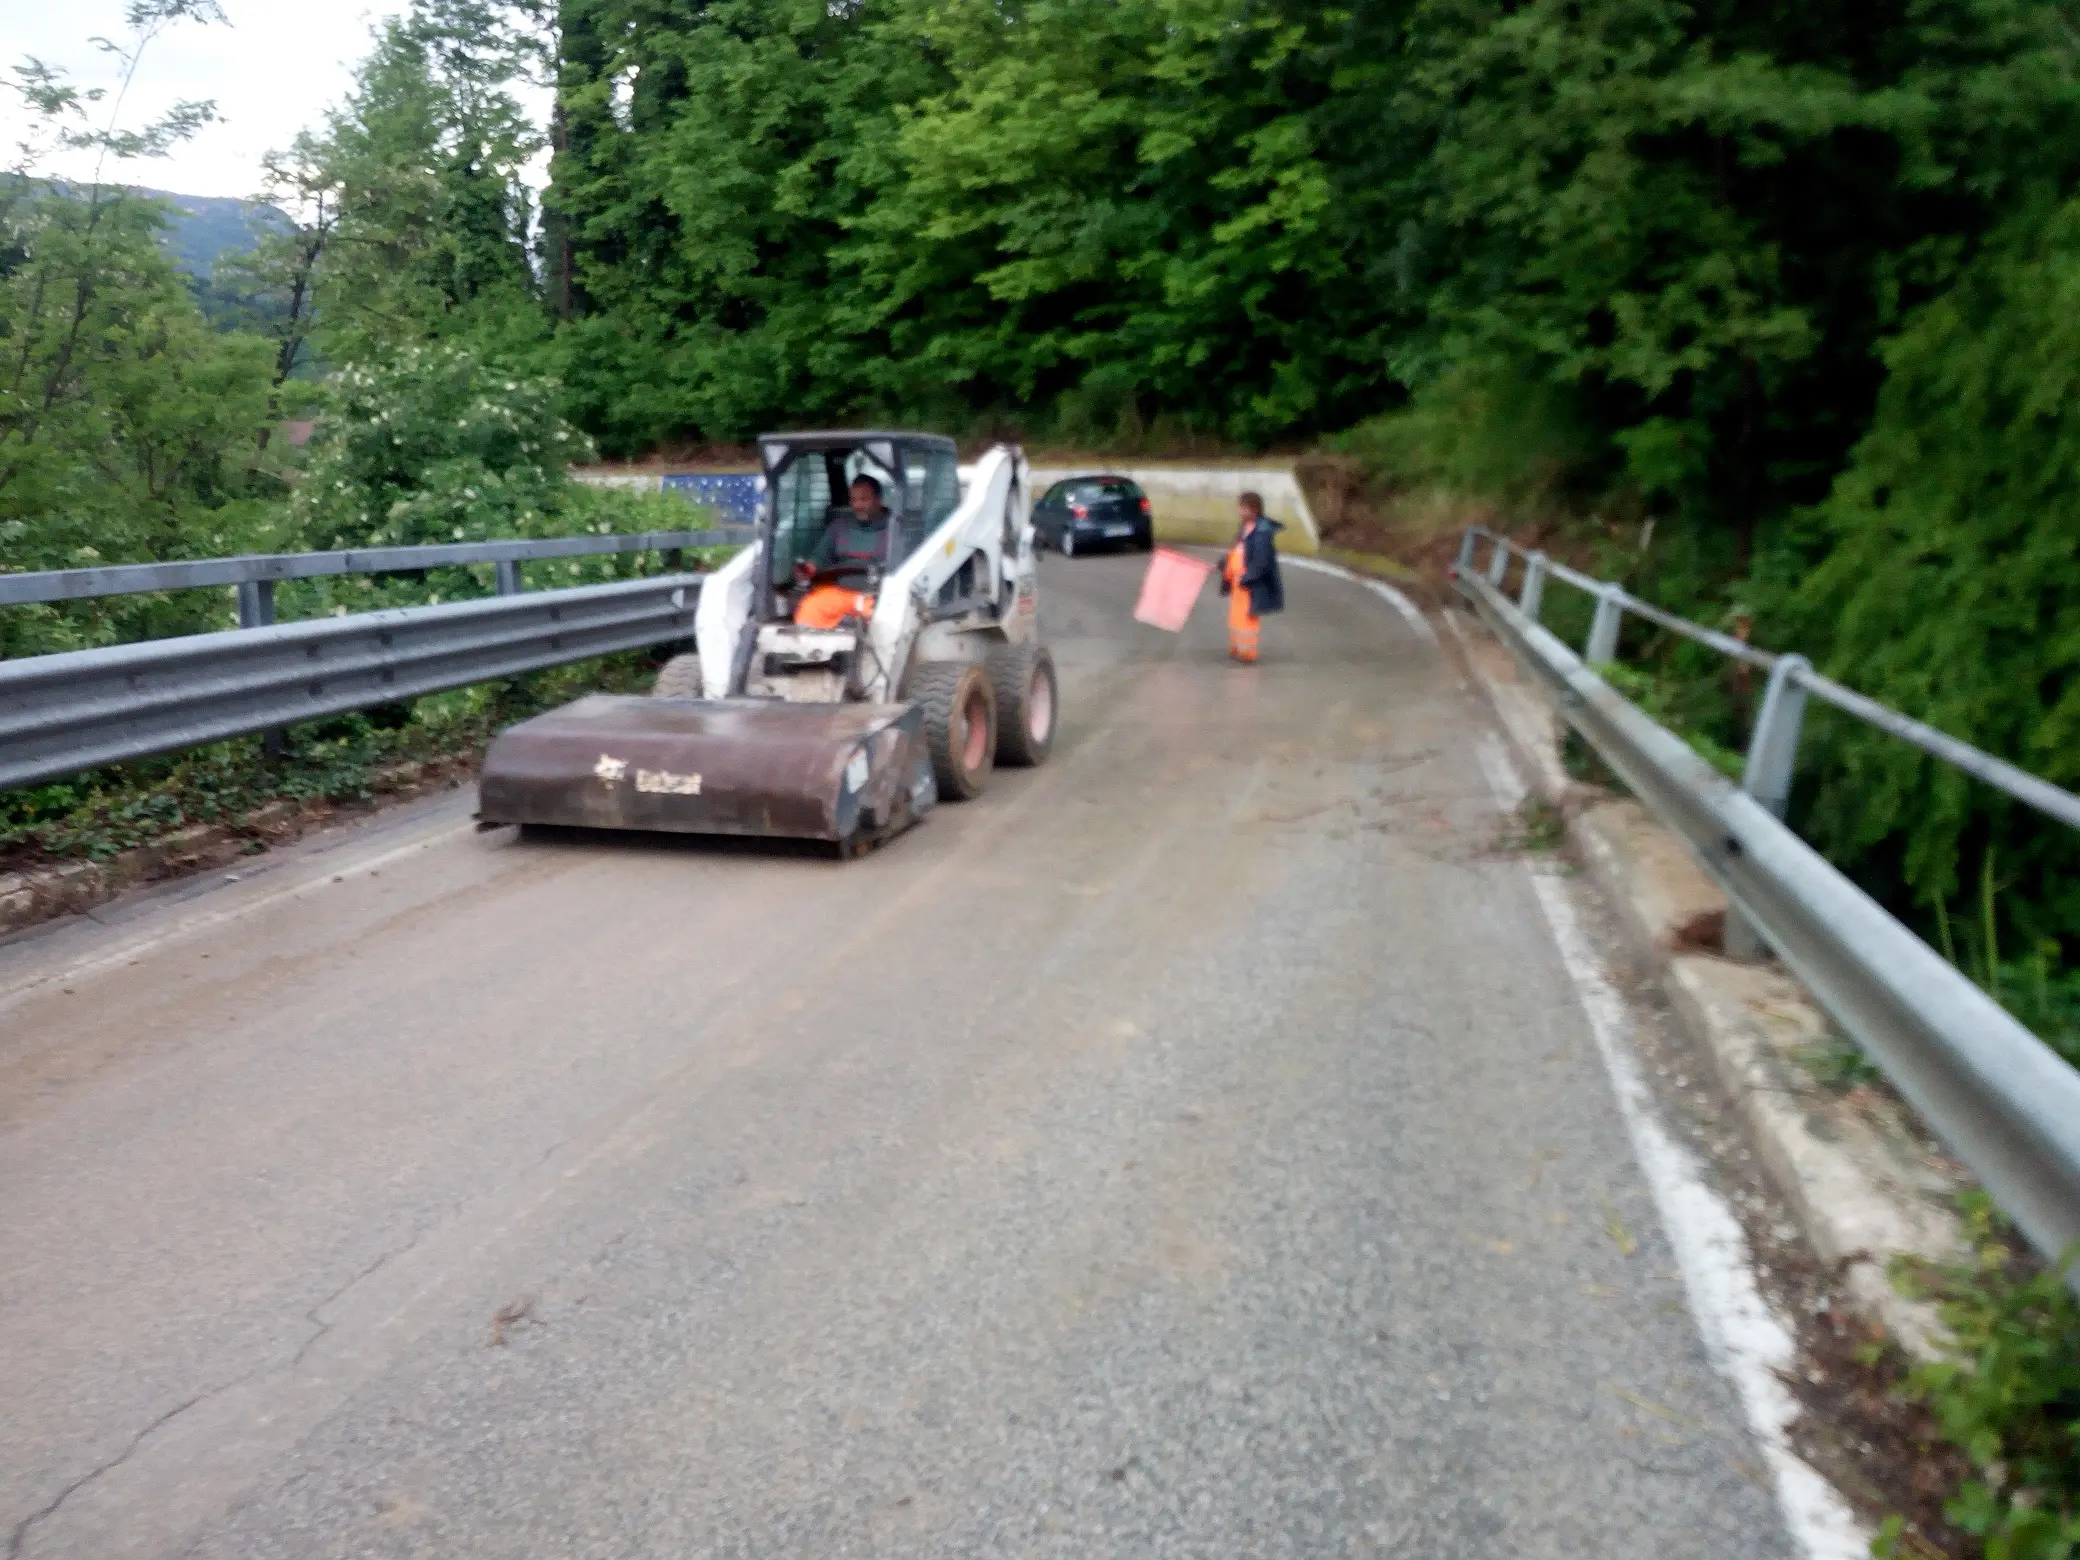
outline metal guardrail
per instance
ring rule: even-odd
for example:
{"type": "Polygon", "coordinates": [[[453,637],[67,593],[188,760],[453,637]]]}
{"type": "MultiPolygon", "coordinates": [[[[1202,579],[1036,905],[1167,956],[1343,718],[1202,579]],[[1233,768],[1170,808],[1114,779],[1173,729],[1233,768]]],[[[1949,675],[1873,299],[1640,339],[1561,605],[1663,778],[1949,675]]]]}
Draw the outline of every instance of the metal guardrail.
{"type": "Polygon", "coordinates": [[[1782,823],[1805,698],[1809,693],[1900,737],[2066,822],[2080,822],[2080,799],[1818,675],[1801,656],[1771,654],[1644,604],[1615,585],[1560,568],[1477,529],[1463,541],[1455,578],[1519,660],[1550,685],[1562,716],[1662,821],[1679,832],[1730,899],[1729,952],[1736,927],[1773,949],[1973,1173],[2041,1253],[2055,1260],[2080,1238],[2080,1074],[1782,823]],[[1620,617],[1629,611],[1771,672],[1740,784],[1735,785],[1591,670],[1615,658],[1620,617]],[[1598,597],[1585,655],[1578,655],[1537,622],[1541,587],[1552,576],[1598,597]],[[1503,591],[1513,553],[1527,562],[1517,601],[1503,591]],[[1476,568],[1478,543],[1495,544],[1485,568],[1476,568]]]}
{"type": "Polygon", "coordinates": [[[31,785],[98,767],[602,655],[692,637],[701,576],[680,575],[367,613],[0,661],[0,789],[31,785]]]}
{"type": "Polygon", "coordinates": [[[1513,556],[1523,558],[1524,567],[1517,605],[1532,621],[1538,618],[1546,578],[1557,579],[1598,598],[1584,657],[1592,666],[1616,660],[1623,616],[1633,614],[1771,674],[1749,749],[1744,787],[1780,818],[1785,808],[1808,694],[1913,745],[2059,821],[2080,829],[2080,797],[1930,726],[1892,710],[1818,673],[1802,655],[1773,653],[1668,612],[1629,593],[1616,583],[1597,580],[1476,527],[1463,535],[1457,569],[1462,580],[1474,571],[1477,544],[1484,539],[1494,546],[1484,576],[1499,590],[1513,556]]]}
{"type": "Polygon", "coordinates": [[[241,588],[241,626],[258,627],[272,622],[271,591],[279,581],[337,575],[397,572],[488,562],[496,565],[499,594],[516,594],[522,589],[521,565],[529,561],[650,551],[675,551],[748,542],[751,533],[741,529],[589,535],[533,540],[507,540],[306,553],[249,555],[212,559],[51,571],[0,573],[0,606],[79,600],[116,595],[234,585],[241,588]],[[265,607],[249,615],[246,610],[248,598],[265,607]]]}

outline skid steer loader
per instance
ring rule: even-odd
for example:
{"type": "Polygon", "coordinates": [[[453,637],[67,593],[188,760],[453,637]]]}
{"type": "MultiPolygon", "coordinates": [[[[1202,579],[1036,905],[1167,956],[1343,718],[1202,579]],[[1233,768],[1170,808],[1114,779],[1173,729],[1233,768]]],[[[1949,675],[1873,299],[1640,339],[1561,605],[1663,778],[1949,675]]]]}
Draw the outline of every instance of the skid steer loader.
{"type": "Polygon", "coordinates": [[[705,581],[694,616],[694,648],[664,665],[650,697],[591,695],[506,730],[489,747],[480,778],[479,822],[774,836],[831,841],[851,855],[916,823],[939,799],[977,796],[994,764],[1037,765],[1049,755],[1059,706],[1054,661],[1039,636],[1028,464],[1015,446],[993,448],[963,481],[953,441],[931,434],[874,431],[771,434],[759,439],[763,493],[756,540],[705,581]],[[884,506],[835,559],[825,533],[859,520],[847,501],[862,476],[884,506]]]}

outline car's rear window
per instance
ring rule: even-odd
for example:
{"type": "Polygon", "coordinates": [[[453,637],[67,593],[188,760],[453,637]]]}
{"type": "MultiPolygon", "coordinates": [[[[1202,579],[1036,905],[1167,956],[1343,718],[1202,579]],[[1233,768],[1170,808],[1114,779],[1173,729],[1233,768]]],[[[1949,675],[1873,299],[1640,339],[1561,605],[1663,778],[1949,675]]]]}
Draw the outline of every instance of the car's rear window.
{"type": "Polygon", "coordinates": [[[1078,481],[1068,484],[1062,496],[1065,501],[1088,503],[1098,499],[1111,498],[1138,501],[1142,495],[1137,485],[1123,479],[1078,481]]]}

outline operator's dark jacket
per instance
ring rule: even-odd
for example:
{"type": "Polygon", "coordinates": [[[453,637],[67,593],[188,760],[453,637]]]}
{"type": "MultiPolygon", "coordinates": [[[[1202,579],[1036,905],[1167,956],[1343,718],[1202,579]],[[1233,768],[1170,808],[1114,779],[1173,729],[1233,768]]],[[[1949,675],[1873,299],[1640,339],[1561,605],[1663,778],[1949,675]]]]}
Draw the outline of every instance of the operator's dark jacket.
{"type": "MultiPolygon", "coordinates": [[[[1259,617],[1284,610],[1284,597],[1274,538],[1284,527],[1278,522],[1259,516],[1256,524],[1244,541],[1244,562],[1242,581],[1249,589],[1252,615],[1259,617]]],[[[1227,596],[1230,588],[1223,576],[1221,593],[1227,596]]]]}

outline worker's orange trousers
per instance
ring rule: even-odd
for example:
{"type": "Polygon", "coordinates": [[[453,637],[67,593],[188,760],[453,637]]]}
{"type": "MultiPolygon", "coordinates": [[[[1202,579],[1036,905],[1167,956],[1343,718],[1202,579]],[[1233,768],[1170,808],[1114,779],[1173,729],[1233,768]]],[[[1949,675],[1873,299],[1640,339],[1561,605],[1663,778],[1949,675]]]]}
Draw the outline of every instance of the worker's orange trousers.
{"type": "Polygon", "coordinates": [[[1238,543],[1229,553],[1224,563],[1223,571],[1229,585],[1228,610],[1229,654],[1236,660],[1247,664],[1257,662],[1261,620],[1251,612],[1251,600],[1248,588],[1242,583],[1243,563],[1243,548],[1238,543]]]}
{"type": "Polygon", "coordinates": [[[875,603],[874,595],[854,591],[835,584],[825,584],[809,591],[795,609],[794,620],[798,626],[820,629],[838,628],[847,617],[857,616],[864,621],[871,618],[875,603]]]}

